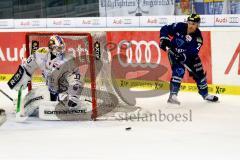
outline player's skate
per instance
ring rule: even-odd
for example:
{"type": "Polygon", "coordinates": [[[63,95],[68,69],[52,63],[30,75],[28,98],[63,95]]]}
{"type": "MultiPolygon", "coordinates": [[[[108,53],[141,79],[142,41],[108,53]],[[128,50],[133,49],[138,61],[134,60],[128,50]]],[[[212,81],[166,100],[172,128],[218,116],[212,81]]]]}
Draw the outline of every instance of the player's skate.
{"type": "Polygon", "coordinates": [[[211,102],[217,102],[218,101],[218,97],[213,95],[208,94],[208,96],[207,94],[204,98],[204,100],[211,102]]]}
{"type": "Polygon", "coordinates": [[[170,95],[167,102],[170,104],[180,105],[180,101],[177,99],[177,95],[175,94],[170,94],[170,95]]]}

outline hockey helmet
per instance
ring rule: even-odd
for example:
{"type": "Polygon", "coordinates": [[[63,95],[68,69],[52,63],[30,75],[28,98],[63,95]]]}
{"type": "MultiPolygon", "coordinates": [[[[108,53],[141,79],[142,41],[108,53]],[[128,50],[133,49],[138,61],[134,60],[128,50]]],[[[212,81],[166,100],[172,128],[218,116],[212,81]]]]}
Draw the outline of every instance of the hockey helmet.
{"type": "Polygon", "coordinates": [[[52,35],[54,36],[51,36],[49,41],[48,46],[50,50],[51,53],[55,55],[61,54],[64,53],[65,49],[65,43],[63,39],[62,37],[61,39],[61,37],[57,35],[52,35]]]}
{"type": "Polygon", "coordinates": [[[200,17],[198,14],[193,14],[189,15],[189,17],[187,19],[187,21],[192,21],[193,22],[200,23],[201,18],[200,17]]]}

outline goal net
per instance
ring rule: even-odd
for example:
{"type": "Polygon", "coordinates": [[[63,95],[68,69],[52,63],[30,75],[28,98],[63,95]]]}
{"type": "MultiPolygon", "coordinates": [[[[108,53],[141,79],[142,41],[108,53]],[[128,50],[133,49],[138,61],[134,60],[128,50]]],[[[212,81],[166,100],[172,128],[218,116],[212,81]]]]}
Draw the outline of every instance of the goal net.
{"type": "MultiPolygon", "coordinates": [[[[39,33],[28,33],[26,36],[26,51],[27,57],[35,53],[36,50],[41,47],[47,47],[49,39],[54,34],[58,35],[62,37],[65,43],[66,47],[66,51],[65,55],[75,55],[77,62],[77,66],[80,70],[81,80],[83,87],[80,100],[84,102],[83,105],[91,106],[91,111],[84,113],[78,113],[70,115],[58,115],[60,120],[92,120],[90,119],[99,120],[109,120],[124,119],[133,118],[130,113],[135,113],[139,116],[146,116],[145,112],[139,107],[129,104],[127,100],[122,96],[116,81],[112,75],[113,75],[111,67],[111,56],[107,50],[104,46],[106,43],[106,36],[105,32],[80,33],[62,32],[43,32],[39,33]]],[[[41,75],[41,71],[36,71],[29,86],[29,91],[35,88],[40,87],[46,86],[44,80],[41,75]]],[[[62,110],[61,106],[58,110],[62,110]]]]}

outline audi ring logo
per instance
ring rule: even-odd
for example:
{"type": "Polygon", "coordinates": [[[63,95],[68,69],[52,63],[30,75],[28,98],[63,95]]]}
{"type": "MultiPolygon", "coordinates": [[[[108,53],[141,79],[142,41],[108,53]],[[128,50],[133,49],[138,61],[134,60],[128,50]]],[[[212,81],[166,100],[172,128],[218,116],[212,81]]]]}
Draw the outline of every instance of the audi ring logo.
{"type": "Polygon", "coordinates": [[[124,67],[130,66],[135,67],[139,66],[143,68],[149,67],[151,68],[155,68],[160,64],[161,58],[161,54],[160,49],[157,42],[155,41],[148,41],[150,42],[142,41],[144,40],[138,42],[134,40],[129,41],[123,40],[119,43],[119,44],[117,48],[118,59],[120,64],[124,67]],[[123,61],[120,55],[120,54],[126,56],[126,61],[123,61]],[[155,52],[150,49],[154,47],[155,48],[154,50],[155,52]],[[157,58],[158,59],[154,60],[156,56],[157,54],[157,58]],[[124,47],[125,44],[128,47],[124,47]],[[133,47],[134,45],[135,49],[134,51],[133,47]],[[154,57],[153,54],[153,52],[154,53],[154,57]]]}
{"type": "Polygon", "coordinates": [[[229,23],[239,23],[239,17],[229,17],[229,23]]]}
{"type": "Polygon", "coordinates": [[[159,24],[167,24],[168,20],[167,18],[159,18],[159,24]]]}

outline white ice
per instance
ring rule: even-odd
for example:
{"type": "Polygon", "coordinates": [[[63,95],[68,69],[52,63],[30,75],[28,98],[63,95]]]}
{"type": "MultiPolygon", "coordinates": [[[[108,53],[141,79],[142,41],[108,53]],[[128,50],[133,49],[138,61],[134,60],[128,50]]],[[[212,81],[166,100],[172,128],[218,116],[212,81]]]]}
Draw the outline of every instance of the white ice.
{"type": "MultiPolygon", "coordinates": [[[[23,159],[60,160],[64,159],[68,160],[72,159],[81,160],[130,160],[176,159],[199,159],[203,160],[210,159],[218,159],[231,160],[240,158],[240,96],[219,95],[220,102],[215,104],[204,102],[200,96],[196,93],[186,93],[180,92],[179,98],[182,103],[181,108],[170,108],[166,102],[168,94],[156,97],[137,99],[137,105],[147,109],[153,113],[157,113],[160,109],[162,113],[175,114],[179,113],[182,114],[192,112],[192,121],[183,122],[155,121],[150,122],[150,120],[130,122],[132,121],[99,121],[79,122],[41,121],[37,119],[31,118],[24,123],[16,123],[13,114],[13,103],[0,93],[1,108],[7,109],[8,120],[0,128],[0,160],[6,160],[13,159],[19,160],[23,159]],[[127,131],[124,129],[131,126],[132,130],[127,131]]],[[[16,97],[16,92],[10,91],[5,84],[0,84],[0,87],[13,97],[16,97]]]]}

